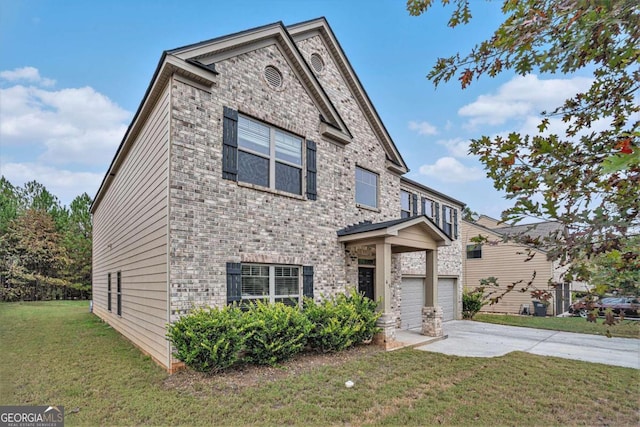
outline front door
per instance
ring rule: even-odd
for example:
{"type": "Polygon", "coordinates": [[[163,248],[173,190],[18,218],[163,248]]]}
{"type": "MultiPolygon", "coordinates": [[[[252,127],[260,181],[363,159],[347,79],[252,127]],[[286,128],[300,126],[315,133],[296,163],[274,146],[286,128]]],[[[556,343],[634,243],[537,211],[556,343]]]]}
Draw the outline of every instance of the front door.
{"type": "Polygon", "coordinates": [[[358,291],[365,296],[371,299],[371,300],[375,300],[374,293],[374,274],[375,270],[373,268],[359,267],[358,276],[358,291]]]}

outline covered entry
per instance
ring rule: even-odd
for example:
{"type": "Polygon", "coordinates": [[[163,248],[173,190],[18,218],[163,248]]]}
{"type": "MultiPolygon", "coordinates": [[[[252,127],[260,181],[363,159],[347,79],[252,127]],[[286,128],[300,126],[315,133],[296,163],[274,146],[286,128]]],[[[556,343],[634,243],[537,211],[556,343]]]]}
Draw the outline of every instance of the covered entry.
{"type": "Polygon", "coordinates": [[[441,336],[442,311],[438,304],[437,253],[438,247],[451,244],[451,239],[427,217],[423,215],[378,223],[365,222],[348,227],[338,231],[338,241],[344,243],[347,249],[365,246],[375,248],[374,285],[374,297],[382,301],[379,308],[382,312],[379,324],[383,331],[381,335],[385,346],[393,347],[395,340],[396,318],[392,309],[392,289],[397,289],[402,286],[401,274],[392,274],[392,254],[421,251],[426,251],[426,276],[421,288],[414,283],[410,290],[418,295],[407,304],[414,307],[403,307],[407,301],[404,297],[400,303],[400,310],[408,310],[409,319],[406,323],[416,323],[415,328],[421,328],[423,334],[433,336],[441,336]],[[418,306],[420,309],[418,318],[418,306]]]}

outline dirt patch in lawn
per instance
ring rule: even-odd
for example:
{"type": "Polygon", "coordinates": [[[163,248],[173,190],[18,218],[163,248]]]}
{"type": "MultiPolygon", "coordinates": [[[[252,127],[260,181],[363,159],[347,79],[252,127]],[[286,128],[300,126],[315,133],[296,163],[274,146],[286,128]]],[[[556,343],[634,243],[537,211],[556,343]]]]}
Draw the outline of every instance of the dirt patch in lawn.
{"type": "Polygon", "coordinates": [[[380,347],[373,345],[361,345],[342,352],[324,354],[312,352],[300,354],[293,359],[275,367],[267,366],[241,365],[216,374],[209,374],[197,372],[190,369],[184,369],[168,377],[163,384],[166,389],[173,389],[179,392],[201,397],[208,397],[213,392],[219,391],[224,392],[233,391],[266,383],[309,372],[320,367],[331,366],[339,366],[351,361],[370,357],[383,351],[380,347]]]}

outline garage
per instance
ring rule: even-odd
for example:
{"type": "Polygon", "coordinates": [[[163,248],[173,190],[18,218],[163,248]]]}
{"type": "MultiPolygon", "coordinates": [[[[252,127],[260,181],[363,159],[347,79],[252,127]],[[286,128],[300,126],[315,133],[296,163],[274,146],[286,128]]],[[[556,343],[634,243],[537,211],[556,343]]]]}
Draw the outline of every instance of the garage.
{"type": "Polygon", "coordinates": [[[424,305],[424,289],[423,291],[424,282],[424,278],[403,278],[401,289],[401,329],[420,329],[422,326],[422,308],[424,305]]]}
{"type": "Polygon", "coordinates": [[[442,306],[443,316],[443,321],[455,320],[456,279],[452,278],[438,278],[438,305],[442,306]]]}
{"type": "MultiPolygon", "coordinates": [[[[403,278],[401,290],[401,329],[417,329],[421,328],[422,322],[422,308],[425,302],[424,297],[424,278],[403,278]]],[[[442,308],[443,314],[443,321],[455,320],[456,283],[456,279],[452,278],[438,278],[438,305],[442,308]]]]}

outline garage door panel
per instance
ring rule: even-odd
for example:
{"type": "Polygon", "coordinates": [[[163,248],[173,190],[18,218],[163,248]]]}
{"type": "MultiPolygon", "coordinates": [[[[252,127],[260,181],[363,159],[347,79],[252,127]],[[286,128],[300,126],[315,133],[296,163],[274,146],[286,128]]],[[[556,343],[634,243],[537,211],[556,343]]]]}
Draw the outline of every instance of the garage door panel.
{"type": "Polygon", "coordinates": [[[424,305],[424,280],[421,278],[406,278],[402,280],[401,299],[401,325],[402,329],[414,329],[421,328],[422,324],[422,308],[424,305]]]}
{"type": "Polygon", "coordinates": [[[452,278],[440,278],[438,281],[438,305],[442,307],[443,315],[443,321],[455,320],[456,280],[452,278]]]}

